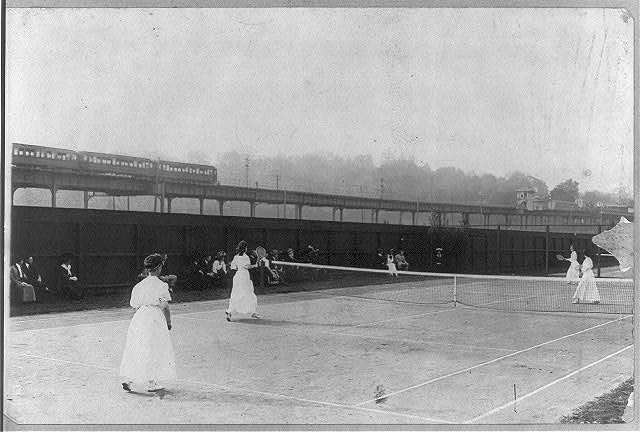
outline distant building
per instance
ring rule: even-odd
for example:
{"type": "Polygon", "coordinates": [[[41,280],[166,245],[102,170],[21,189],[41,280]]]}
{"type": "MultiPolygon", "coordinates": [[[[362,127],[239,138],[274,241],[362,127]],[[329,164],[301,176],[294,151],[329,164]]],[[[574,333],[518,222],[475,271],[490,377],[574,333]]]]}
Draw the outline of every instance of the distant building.
{"type": "Polygon", "coordinates": [[[516,189],[516,208],[530,210],[528,211],[541,210],[546,210],[548,207],[548,203],[546,199],[537,195],[536,196],[537,190],[532,188],[520,188],[516,189]]]}
{"type": "Polygon", "coordinates": [[[536,192],[536,190],[532,188],[527,187],[525,188],[520,188],[516,189],[516,208],[523,209],[529,209],[529,207],[533,205],[534,195],[536,192]]]}

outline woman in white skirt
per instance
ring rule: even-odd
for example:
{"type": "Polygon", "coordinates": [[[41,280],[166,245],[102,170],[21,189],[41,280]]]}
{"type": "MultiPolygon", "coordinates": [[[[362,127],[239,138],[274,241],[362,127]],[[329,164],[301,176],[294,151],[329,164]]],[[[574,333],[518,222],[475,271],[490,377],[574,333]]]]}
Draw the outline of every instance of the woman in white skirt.
{"type": "Polygon", "coordinates": [[[573,296],[572,303],[590,303],[595,304],[600,303],[600,296],[596,285],[595,278],[592,270],[593,266],[593,262],[591,258],[592,252],[587,248],[584,253],[585,257],[581,267],[583,275],[573,296]]]}
{"type": "Polygon", "coordinates": [[[398,277],[397,269],[395,264],[394,257],[394,253],[393,248],[387,255],[387,262],[388,272],[390,276],[393,276],[398,277]]]}
{"type": "Polygon", "coordinates": [[[571,262],[566,274],[566,278],[569,284],[576,280],[580,278],[580,265],[577,258],[577,253],[572,245],[570,245],[570,258],[565,260],[571,262]]]}
{"type": "Polygon", "coordinates": [[[254,292],[254,287],[249,274],[249,269],[257,267],[257,264],[251,264],[251,260],[247,254],[247,243],[243,240],[237,245],[237,253],[234,257],[229,266],[231,270],[237,270],[233,278],[233,284],[228,307],[226,311],[226,317],[227,321],[231,321],[232,316],[236,314],[250,314],[254,318],[262,318],[256,312],[257,302],[257,298],[254,292]]]}
{"type": "Polygon", "coordinates": [[[171,299],[167,283],[159,279],[163,263],[163,257],[158,254],[152,254],[144,259],[144,266],[149,272],[147,277],[133,287],[130,304],[136,310],[128,330],[125,348],[120,367],[120,374],[125,381],[121,384],[125,391],[132,391],[132,385],[145,384],[150,393],[164,388],[158,385],[159,381],[168,381],[176,379],[175,359],[169,332],[171,328],[171,318],[168,303],[171,299]]]}

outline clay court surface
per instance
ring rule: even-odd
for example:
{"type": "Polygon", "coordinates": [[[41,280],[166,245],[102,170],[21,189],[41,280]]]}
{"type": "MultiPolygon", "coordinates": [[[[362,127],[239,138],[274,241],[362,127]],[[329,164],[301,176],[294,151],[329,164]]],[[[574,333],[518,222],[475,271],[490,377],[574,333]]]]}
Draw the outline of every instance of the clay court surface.
{"type": "Polygon", "coordinates": [[[448,423],[521,424],[559,423],[560,417],[631,377],[633,369],[632,316],[626,314],[514,312],[449,304],[424,305],[352,296],[349,288],[258,297],[258,308],[263,320],[243,319],[228,324],[224,318],[225,300],[172,304],[173,342],[179,379],[157,394],[123,392],[118,371],[132,310],[128,308],[8,318],[5,342],[5,417],[18,424],[419,424],[448,423]]]}

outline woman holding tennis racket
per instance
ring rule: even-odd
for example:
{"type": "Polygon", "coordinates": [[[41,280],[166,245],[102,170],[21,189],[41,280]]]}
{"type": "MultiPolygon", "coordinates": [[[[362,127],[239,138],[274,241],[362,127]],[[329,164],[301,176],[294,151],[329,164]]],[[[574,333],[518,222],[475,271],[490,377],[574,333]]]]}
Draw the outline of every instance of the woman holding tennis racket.
{"type": "Polygon", "coordinates": [[[569,284],[576,280],[580,278],[580,265],[577,259],[577,253],[572,245],[570,245],[570,257],[568,259],[561,255],[557,255],[558,260],[562,261],[566,261],[571,262],[566,274],[566,278],[569,284]]]}
{"type": "Polygon", "coordinates": [[[227,321],[231,321],[232,316],[237,313],[244,314],[250,314],[254,318],[262,318],[256,312],[257,302],[257,298],[254,292],[254,287],[249,273],[249,269],[258,267],[258,263],[252,264],[247,252],[247,243],[243,240],[237,245],[237,252],[229,266],[231,270],[237,270],[233,278],[233,284],[228,307],[226,311],[226,317],[227,321]]]}

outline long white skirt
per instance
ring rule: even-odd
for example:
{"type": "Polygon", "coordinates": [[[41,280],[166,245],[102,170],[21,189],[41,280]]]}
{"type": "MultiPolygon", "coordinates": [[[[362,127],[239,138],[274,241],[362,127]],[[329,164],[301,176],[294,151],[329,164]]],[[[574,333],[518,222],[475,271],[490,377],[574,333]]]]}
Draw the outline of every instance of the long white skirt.
{"type": "Polygon", "coordinates": [[[574,294],[573,299],[577,299],[581,302],[588,303],[600,302],[600,298],[595,279],[593,272],[590,268],[584,272],[582,277],[574,294]]]}
{"type": "Polygon", "coordinates": [[[136,312],[129,326],[125,348],[120,368],[120,375],[127,381],[142,383],[150,381],[164,381],[176,379],[176,373],[174,353],[164,314],[158,306],[141,306],[136,312]]]}
{"type": "Polygon", "coordinates": [[[575,279],[573,280],[578,279],[580,278],[579,273],[580,267],[578,263],[576,262],[572,262],[566,274],[566,279],[570,280],[575,279]]]}
{"type": "Polygon", "coordinates": [[[389,275],[393,275],[397,276],[397,269],[395,263],[391,262],[392,263],[387,263],[388,271],[389,275]]]}
{"type": "Polygon", "coordinates": [[[256,313],[257,303],[257,298],[254,292],[254,287],[248,271],[243,269],[239,269],[233,278],[233,285],[227,312],[231,313],[250,314],[256,313]]]}

